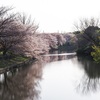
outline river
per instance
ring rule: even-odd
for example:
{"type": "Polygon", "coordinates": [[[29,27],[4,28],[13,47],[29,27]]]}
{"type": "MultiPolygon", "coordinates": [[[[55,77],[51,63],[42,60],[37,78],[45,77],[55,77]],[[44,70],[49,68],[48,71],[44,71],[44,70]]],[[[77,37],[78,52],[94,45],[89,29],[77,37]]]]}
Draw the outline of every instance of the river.
{"type": "Polygon", "coordinates": [[[41,56],[38,60],[32,63],[32,65],[20,67],[21,68],[17,68],[5,73],[2,73],[0,76],[0,100],[99,100],[100,92],[100,64],[97,64],[89,58],[87,57],[78,56],[74,53],[66,53],[58,54],[58,52],[53,53],[55,54],[50,54],[41,56]]]}

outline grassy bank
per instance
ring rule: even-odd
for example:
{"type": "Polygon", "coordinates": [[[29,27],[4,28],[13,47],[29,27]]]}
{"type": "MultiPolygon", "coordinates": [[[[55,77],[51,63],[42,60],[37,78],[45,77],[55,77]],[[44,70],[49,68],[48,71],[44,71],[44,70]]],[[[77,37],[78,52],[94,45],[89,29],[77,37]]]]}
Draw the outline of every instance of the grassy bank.
{"type": "Polygon", "coordinates": [[[24,62],[29,59],[29,58],[21,56],[15,56],[13,57],[12,57],[8,59],[9,58],[6,59],[2,57],[0,59],[0,69],[10,66],[12,66],[16,64],[20,64],[20,63],[24,62]]]}

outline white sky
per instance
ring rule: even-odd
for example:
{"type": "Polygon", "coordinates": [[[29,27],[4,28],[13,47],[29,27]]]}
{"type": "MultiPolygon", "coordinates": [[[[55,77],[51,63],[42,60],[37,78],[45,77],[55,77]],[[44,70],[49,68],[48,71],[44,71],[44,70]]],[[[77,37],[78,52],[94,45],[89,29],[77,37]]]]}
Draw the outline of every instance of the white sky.
{"type": "Polygon", "coordinates": [[[35,18],[35,22],[39,24],[39,30],[42,32],[58,32],[56,31],[63,32],[67,32],[74,31],[73,24],[78,21],[78,19],[82,18],[93,17],[100,17],[100,1],[98,0],[0,0],[0,6],[11,6],[15,7],[15,10],[19,12],[24,12],[30,14],[32,17],[34,21],[35,18]]]}

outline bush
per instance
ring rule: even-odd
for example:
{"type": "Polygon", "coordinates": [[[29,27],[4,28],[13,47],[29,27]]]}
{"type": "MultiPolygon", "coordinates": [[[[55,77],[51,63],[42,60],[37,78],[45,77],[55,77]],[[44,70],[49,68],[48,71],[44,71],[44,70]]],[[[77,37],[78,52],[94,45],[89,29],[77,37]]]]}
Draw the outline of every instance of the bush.
{"type": "Polygon", "coordinates": [[[98,46],[94,46],[92,47],[94,50],[94,52],[91,52],[91,56],[92,55],[94,60],[98,63],[100,63],[100,47],[98,46]]]}

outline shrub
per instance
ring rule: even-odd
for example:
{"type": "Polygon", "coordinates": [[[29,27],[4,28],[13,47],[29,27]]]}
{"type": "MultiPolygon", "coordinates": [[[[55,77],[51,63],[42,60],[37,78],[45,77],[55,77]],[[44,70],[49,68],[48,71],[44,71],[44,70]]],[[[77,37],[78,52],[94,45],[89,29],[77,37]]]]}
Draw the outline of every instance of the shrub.
{"type": "Polygon", "coordinates": [[[91,47],[95,50],[92,52],[91,51],[91,55],[92,55],[94,60],[98,63],[100,63],[100,47],[98,46],[95,46],[91,47]]]}

